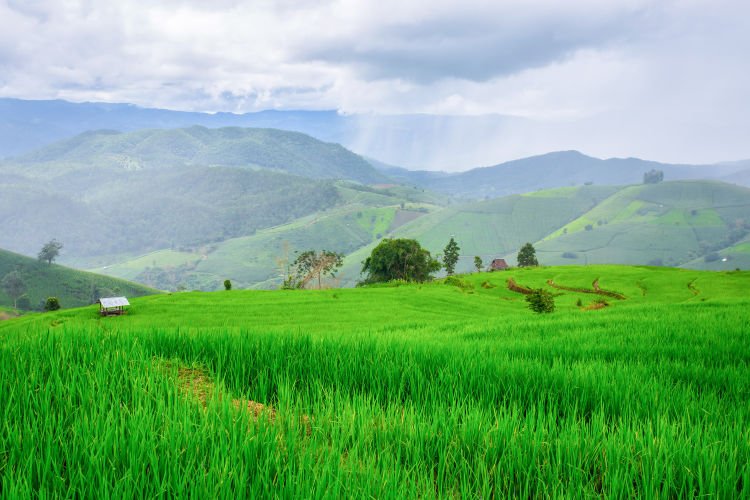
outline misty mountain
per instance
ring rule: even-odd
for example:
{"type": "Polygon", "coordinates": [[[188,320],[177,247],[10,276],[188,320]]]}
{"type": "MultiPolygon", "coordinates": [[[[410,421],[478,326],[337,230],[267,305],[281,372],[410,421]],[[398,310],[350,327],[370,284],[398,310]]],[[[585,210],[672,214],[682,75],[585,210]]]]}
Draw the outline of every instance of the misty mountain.
{"type": "Polygon", "coordinates": [[[88,131],[106,129],[124,132],[145,129],[159,129],[181,128],[197,125],[213,128],[233,126],[240,127],[271,128],[301,132],[323,141],[338,143],[355,152],[395,164],[416,167],[434,165],[453,169],[478,163],[477,156],[491,160],[494,156],[494,146],[500,138],[508,136],[524,124],[525,120],[497,115],[478,116],[342,114],[335,111],[283,111],[271,110],[240,114],[187,112],[137,107],[131,104],[75,103],[59,100],[27,100],[0,98],[0,158],[20,155],[57,141],[88,131]]]}
{"type": "Polygon", "coordinates": [[[154,129],[123,133],[115,131],[99,131],[87,132],[42,148],[13,159],[13,163],[24,165],[53,163],[57,166],[89,166],[116,171],[195,166],[215,166],[270,169],[315,179],[344,179],[367,183],[381,182],[387,179],[362,158],[337,144],[325,143],[301,133],[270,129],[257,129],[230,127],[216,129],[195,126],[182,129],[154,129]]]}
{"type": "Polygon", "coordinates": [[[34,255],[43,243],[53,237],[64,241],[67,255],[78,257],[144,252],[166,248],[194,247],[252,234],[259,229],[275,226],[334,206],[341,201],[338,190],[330,179],[340,177],[357,181],[378,181],[386,178],[361,158],[338,145],[324,143],[299,133],[266,129],[255,129],[191,127],[187,129],[142,131],[127,133],[99,131],[85,133],[0,164],[0,246],[18,252],[34,255]]]}
{"type": "Polygon", "coordinates": [[[551,188],[586,184],[607,185],[641,184],[645,172],[655,169],[663,171],[666,180],[713,179],[723,178],[743,167],[741,162],[710,165],[688,165],[668,164],[632,158],[600,159],[588,156],[576,151],[561,151],[515,160],[488,167],[475,168],[461,173],[446,173],[411,171],[374,163],[384,173],[405,183],[417,184],[425,188],[451,195],[469,198],[490,198],[551,188]]]}

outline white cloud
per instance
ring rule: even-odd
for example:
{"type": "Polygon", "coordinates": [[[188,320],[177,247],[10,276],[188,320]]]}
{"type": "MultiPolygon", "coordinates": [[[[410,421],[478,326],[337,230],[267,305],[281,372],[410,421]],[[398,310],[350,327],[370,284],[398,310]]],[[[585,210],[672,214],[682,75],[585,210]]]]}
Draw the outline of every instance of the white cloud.
{"type": "Polygon", "coordinates": [[[0,0],[0,96],[131,102],[141,105],[203,111],[249,111],[272,108],[337,109],[349,113],[508,114],[533,120],[526,129],[482,138],[494,144],[474,160],[485,163],[548,150],[577,148],[601,156],[636,155],[671,161],[699,161],[750,156],[750,146],[746,145],[750,112],[747,56],[750,37],[744,25],[750,10],[742,0],[617,0],[453,1],[356,0],[166,1],[120,0],[116,2],[0,0]]]}

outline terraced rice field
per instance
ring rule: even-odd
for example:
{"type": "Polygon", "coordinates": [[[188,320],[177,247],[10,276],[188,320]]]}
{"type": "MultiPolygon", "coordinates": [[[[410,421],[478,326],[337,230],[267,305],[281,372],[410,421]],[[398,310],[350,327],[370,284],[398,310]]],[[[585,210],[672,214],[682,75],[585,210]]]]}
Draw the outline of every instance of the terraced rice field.
{"type": "Polygon", "coordinates": [[[456,283],[313,291],[184,293],[135,299],[128,315],[101,319],[92,307],[0,321],[0,497],[58,496],[73,497],[147,496],[408,497],[693,497],[743,498],[750,494],[750,272],[723,273],[617,266],[545,268],[463,276],[456,283]],[[542,287],[556,294],[557,312],[538,316],[527,309],[523,295],[508,289],[509,277],[524,287],[542,287]],[[623,295],[599,310],[588,307],[600,296],[571,289],[593,290],[597,287],[623,295]]]}

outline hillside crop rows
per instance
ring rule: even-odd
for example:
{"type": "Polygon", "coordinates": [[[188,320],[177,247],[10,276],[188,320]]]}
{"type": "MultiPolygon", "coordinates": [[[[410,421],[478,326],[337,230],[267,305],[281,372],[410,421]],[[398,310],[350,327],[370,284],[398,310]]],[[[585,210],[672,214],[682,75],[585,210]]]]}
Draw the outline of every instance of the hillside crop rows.
{"type": "Polygon", "coordinates": [[[738,498],[750,495],[750,297],[750,275],[613,266],[534,269],[470,275],[451,282],[348,290],[188,293],[140,298],[125,317],[99,319],[93,307],[0,322],[0,496],[132,496],[427,497],[674,497],[703,496],[738,498]],[[522,285],[556,292],[557,313],[536,316],[527,309],[522,296],[505,288],[510,277],[522,285]],[[592,296],[548,288],[547,281],[588,289],[596,278],[601,287],[627,296],[600,310],[582,310],[576,301],[591,302],[592,296]]]}

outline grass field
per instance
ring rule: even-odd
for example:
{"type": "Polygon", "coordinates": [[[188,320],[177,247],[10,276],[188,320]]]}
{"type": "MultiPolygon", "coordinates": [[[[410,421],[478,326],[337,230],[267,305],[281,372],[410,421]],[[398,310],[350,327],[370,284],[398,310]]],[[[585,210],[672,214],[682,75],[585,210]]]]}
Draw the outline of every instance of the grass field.
{"type": "MultiPolygon", "coordinates": [[[[142,285],[115,278],[77,270],[55,264],[50,265],[28,257],[0,249],[0,281],[8,273],[18,270],[25,286],[24,294],[29,300],[32,309],[39,309],[47,297],[54,296],[58,298],[62,307],[78,307],[90,304],[100,297],[115,295],[140,296],[160,292],[142,285]]],[[[10,306],[14,304],[13,300],[0,286],[0,305],[10,306]]]]}
{"type": "Polygon", "coordinates": [[[689,497],[741,498],[750,495],[750,272],[719,273],[643,267],[593,266],[545,268],[463,276],[455,287],[441,282],[423,285],[313,291],[270,291],[192,292],[135,299],[127,316],[101,319],[91,307],[0,322],[0,496],[132,496],[424,497],[689,497]],[[556,292],[557,312],[537,316],[526,308],[522,295],[506,289],[510,276],[520,284],[556,292]],[[592,291],[593,283],[626,296],[601,309],[588,309],[601,295],[550,288],[546,283],[592,291]]]}

